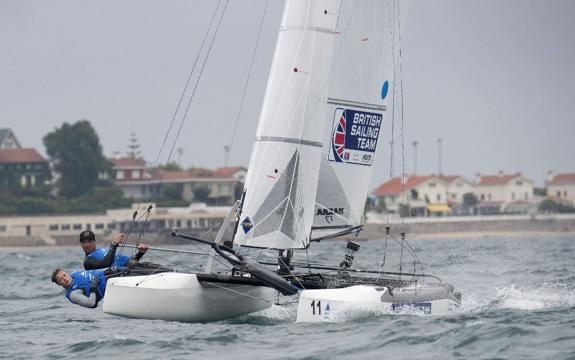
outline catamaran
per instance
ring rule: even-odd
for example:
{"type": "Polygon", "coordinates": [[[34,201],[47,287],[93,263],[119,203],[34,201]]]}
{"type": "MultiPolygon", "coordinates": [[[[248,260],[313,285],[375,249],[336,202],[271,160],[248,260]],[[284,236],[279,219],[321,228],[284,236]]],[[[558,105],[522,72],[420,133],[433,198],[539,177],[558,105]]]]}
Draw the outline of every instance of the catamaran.
{"type": "Polygon", "coordinates": [[[347,243],[348,252],[339,265],[318,264],[294,260],[294,253],[306,250],[315,242],[359,233],[363,228],[364,207],[378,146],[385,124],[389,89],[398,90],[384,79],[395,76],[396,33],[396,1],[287,0],[285,6],[242,198],[229,213],[214,241],[208,241],[175,231],[174,235],[203,243],[213,248],[204,272],[188,273],[177,272],[109,279],[104,304],[104,312],[127,317],[195,322],[216,321],[265,309],[278,300],[278,292],[285,296],[299,296],[297,322],[319,322],[346,321],[356,311],[421,314],[448,314],[458,310],[461,295],[438,278],[420,273],[390,272],[383,269],[363,270],[354,268],[353,261],[360,247],[354,240],[347,243]],[[229,262],[234,268],[228,273],[213,273],[214,255],[229,262]],[[249,258],[244,249],[278,252],[276,259],[249,258]],[[223,245],[223,230],[235,222],[233,246],[223,245]]]}

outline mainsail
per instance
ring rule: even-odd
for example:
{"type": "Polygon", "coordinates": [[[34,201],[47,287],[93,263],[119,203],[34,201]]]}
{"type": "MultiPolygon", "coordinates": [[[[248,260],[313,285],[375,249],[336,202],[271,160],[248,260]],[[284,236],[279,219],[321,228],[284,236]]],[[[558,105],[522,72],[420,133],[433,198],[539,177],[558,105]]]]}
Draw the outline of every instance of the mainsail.
{"type": "Polygon", "coordinates": [[[325,236],[353,228],[361,224],[376,153],[382,146],[380,139],[384,130],[383,117],[386,108],[387,92],[391,85],[387,80],[393,77],[393,64],[392,37],[390,24],[394,3],[376,0],[350,1],[343,0],[341,7],[330,77],[328,106],[326,114],[328,124],[326,128],[327,134],[324,138],[324,149],[321,162],[319,182],[314,213],[313,238],[325,236]]]}
{"type": "Polygon", "coordinates": [[[339,6],[339,0],[287,0],[285,6],[283,16],[256,136],[248,171],[239,225],[234,238],[235,243],[245,246],[280,249],[291,249],[306,248],[309,243],[314,213],[314,204],[318,183],[318,176],[326,126],[327,88],[339,6]]]}

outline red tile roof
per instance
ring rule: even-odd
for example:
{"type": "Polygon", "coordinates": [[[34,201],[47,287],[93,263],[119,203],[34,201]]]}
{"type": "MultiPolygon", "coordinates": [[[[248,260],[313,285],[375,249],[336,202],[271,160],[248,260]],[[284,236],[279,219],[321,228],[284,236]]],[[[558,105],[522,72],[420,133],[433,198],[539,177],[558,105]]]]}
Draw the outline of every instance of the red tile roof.
{"type": "Polygon", "coordinates": [[[450,183],[454,181],[459,178],[461,177],[459,176],[450,176],[443,175],[439,176],[440,179],[448,183],[450,183]]]}
{"type": "Polygon", "coordinates": [[[514,174],[504,174],[494,175],[480,176],[480,179],[477,185],[483,185],[487,186],[494,185],[504,185],[506,184],[513,179],[522,175],[519,171],[518,173],[514,174]]]}
{"type": "Polygon", "coordinates": [[[171,181],[184,180],[192,179],[194,178],[190,172],[185,170],[179,171],[178,171],[157,170],[153,172],[152,177],[154,179],[162,180],[167,182],[171,181]]]}
{"type": "MultiPolygon", "coordinates": [[[[389,181],[382,184],[373,191],[373,195],[377,195],[381,196],[388,195],[394,195],[402,193],[403,189],[401,177],[395,177],[389,181]]],[[[409,176],[407,179],[405,189],[407,191],[432,178],[432,176],[409,176]]]]}
{"type": "Polygon", "coordinates": [[[195,177],[216,177],[214,171],[210,170],[211,169],[195,167],[193,168],[192,168],[188,171],[195,177]]]}
{"type": "Polygon", "coordinates": [[[145,167],[146,165],[145,160],[131,157],[124,157],[122,158],[114,158],[108,159],[113,165],[115,167],[145,167]]]}
{"type": "Polygon", "coordinates": [[[570,184],[575,184],[575,173],[561,173],[563,174],[559,174],[555,175],[549,183],[549,185],[570,184]]]}
{"type": "Polygon", "coordinates": [[[243,167],[238,166],[234,167],[225,167],[217,168],[214,172],[215,175],[221,177],[231,177],[235,174],[240,171],[244,171],[247,170],[243,167]]]}
{"type": "Polygon", "coordinates": [[[0,150],[0,163],[42,163],[48,161],[34,149],[29,148],[27,149],[10,149],[0,150]]]}

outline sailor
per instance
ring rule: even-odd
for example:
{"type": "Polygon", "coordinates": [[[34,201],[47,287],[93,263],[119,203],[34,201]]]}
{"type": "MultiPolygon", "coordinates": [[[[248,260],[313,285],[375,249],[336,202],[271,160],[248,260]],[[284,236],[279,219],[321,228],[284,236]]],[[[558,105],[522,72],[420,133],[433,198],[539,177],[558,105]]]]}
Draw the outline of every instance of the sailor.
{"type": "Polygon", "coordinates": [[[104,297],[107,278],[122,275],[125,271],[119,268],[105,270],[107,271],[91,270],[75,271],[70,274],[61,268],[57,268],[52,272],[51,281],[63,287],[66,291],[65,296],[71,302],[78,305],[89,308],[95,308],[100,300],[104,297]]]}
{"type": "Polygon", "coordinates": [[[85,253],[84,265],[84,269],[88,270],[101,269],[112,267],[123,267],[128,266],[129,263],[137,263],[149,249],[149,246],[145,244],[140,244],[138,247],[138,252],[131,257],[124,255],[116,255],[117,246],[125,241],[125,233],[120,233],[116,234],[108,249],[102,248],[96,248],[96,241],[95,234],[89,230],[85,230],[80,233],[79,241],[85,253]]]}

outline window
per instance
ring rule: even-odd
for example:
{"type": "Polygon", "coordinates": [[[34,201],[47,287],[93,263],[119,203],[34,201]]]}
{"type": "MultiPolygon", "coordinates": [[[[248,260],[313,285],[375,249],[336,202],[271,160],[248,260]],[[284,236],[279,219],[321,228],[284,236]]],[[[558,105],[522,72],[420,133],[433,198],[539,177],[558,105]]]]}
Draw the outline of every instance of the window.
{"type": "Polygon", "coordinates": [[[516,183],[516,185],[520,186],[523,185],[523,181],[519,180],[517,180],[516,183]]]}
{"type": "Polygon", "coordinates": [[[6,230],[6,226],[4,225],[0,225],[0,230],[1,232],[5,232],[6,230]]]}
{"type": "Polygon", "coordinates": [[[141,170],[132,170],[132,175],[131,173],[132,179],[137,179],[141,178],[140,171],[141,170]]]}
{"type": "Polygon", "coordinates": [[[528,192],[525,192],[524,197],[525,200],[528,200],[528,192]]]}
{"type": "Polygon", "coordinates": [[[82,225],[80,224],[74,224],[73,227],[74,230],[78,230],[82,229],[82,225]]]}
{"type": "Polygon", "coordinates": [[[108,229],[113,230],[116,228],[116,224],[114,223],[108,223],[107,226],[108,229]]]}
{"type": "Polygon", "coordinates": [[[514,191],[511,195],[511,199],[514,200],[515,200],[515,195],[514,191]]]}
{"type": "Polygon", "coordinates": [[[440,202],[441,200],[441,194],[437,194],[436,197],[437,201],[440,202]]]}
{"type": "Polygon", "coordinates": [[[490,192],[487,196],[488,200],[491,200],[491,195],[490,192]]]}
{"type": "Polygon", "coordinates": [[[459,182],[457,184],[456,182],[456,187],[460,188],[463,187],[463,183],[459,182]]]}
{"type": "Polygon", "coordinates": [[[104,224],[102,223],[99,223],[95,224],[95,229],[104,229],[104,224]]]}
{"type": "Polygon", "coordinates": [[[436,187],[436,183],[434,182],[430,182],[429,185],[430,188],[432,188],[436,187]]]}
{"type": "Polygon", "coordinates": [[[564,191],[563,193],[564,197],[567,197],[567,191],[564,191]]]}
{"type": "Polygon", "coordinates": [[[70,224],[62,224],[60,228],[62,229],[60,230],[70,230],[70,224]]]}
{"type": "Polygon", "coordinates": [[[485,195],[483,194],[481,194],[480,198],[482,199],[480,200],[485,200],[485,195]]]}
{"type": "Polygon", "coordinates": [[[220,192],[222,193],[226,193],[230,192],[231,188],[230,184],[226,183],[222,183],[224,184],[220,184],[220,192]]]}
{"type": "Polygon", "coordinates": [[[59,225],[57,224],[50,224],[49,226],[49,230],[52,231],[57,231],[59,227],[59,225]]]}
{"type": "Polygon", "coordinates": [[[124,171],[122,170],[118,170],[116,173],[116,179],[120,180],[123,179],[124,179],[124,171]]]}
{"type": "Polygon", "coordinates": [[[559,191],[557,191],[557,197],[561,197],[561,192],[559,191]]]}

